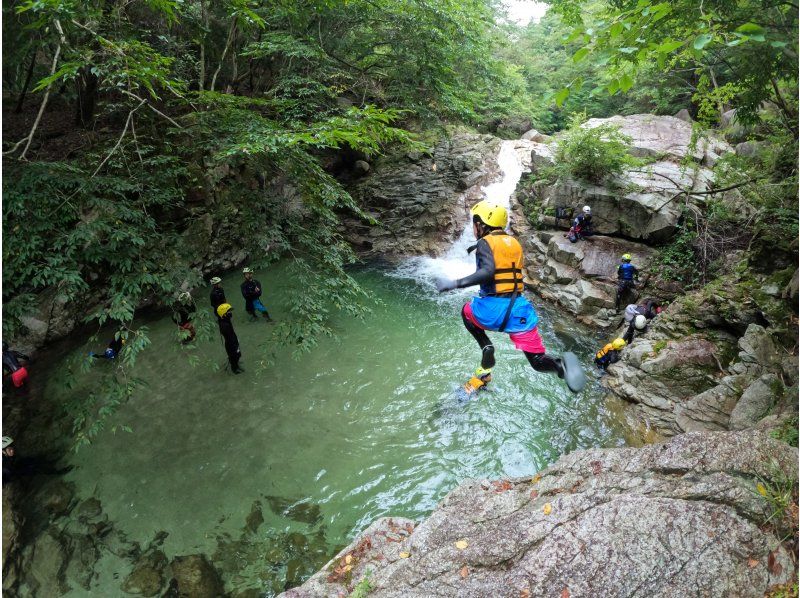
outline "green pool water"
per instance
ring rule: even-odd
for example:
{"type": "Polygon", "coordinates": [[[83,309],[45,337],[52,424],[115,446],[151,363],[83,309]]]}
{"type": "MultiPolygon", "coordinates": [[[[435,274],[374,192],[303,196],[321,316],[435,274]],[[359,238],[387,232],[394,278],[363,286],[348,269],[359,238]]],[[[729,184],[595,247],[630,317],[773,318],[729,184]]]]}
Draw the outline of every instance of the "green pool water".
{"type": "MultiPolygon", "coordinates": [[[[219,338],[200,342],[192,349],[180,347],[168,315],[147,321],[152,346],[136,366],[144,384],[113,418],[132,427],[133,433],[103,431],[93,444],[68,458],[74,469],[64,477],[75,483],[80,497],[97,496],[105,513],[130,539],[145,545],[160,531],[169,533],[162,548],[168,557],[203,552],[217,565],[229,590],[257,589],[258,595],[273,595],[288,584],[301,582],[375,518],[386,515],[423,519],[462,479],[527,475],[548,465],[564,453],[578,448],[622,445],[622,432],[607,409],[589,360],[598,342],[597,335],[549,307],[538,305],[541,332],[549,352],[575,351],[587,367],[590,383],[582,393],[573,396],[555,376],[535,373],[504,335],[496,335],[497,361],[492,388],[465,403],[456,391],[478,364],[479,348],[460,323],[459,308],[472,292],[438,296],[429,285],[375,268],[355,272],[356,279],[380,300],[364,321],[336,317],[337,338],[322,338],[317,348],[297,361],[281,348],[274,365],[258,365],[273,328],[264,321],[247,322],[238,288],[240,275],[228,275],[222,283],[235,308],[235,326],[241,343],[245,373],[236,377],[222,368],[226,357],[219,338]]],[[[101,555],[91,595],[116,595],[132,564],[113,555],[101,555]]],[[[263,300],[277,320],[287,317],[280,269],[257,273],[266,290],[263,300]]],[[[73,393],[86,392],[110,364],[99,362],[68,391],[58,385],[56,375],[46,391],[50,401],[60,402],[73,393]]],[[[200,310],[210,309],[205,291],[196,298],[200,310]]],[[[78,355],[97,346],[76,348],[78,355]]]]}

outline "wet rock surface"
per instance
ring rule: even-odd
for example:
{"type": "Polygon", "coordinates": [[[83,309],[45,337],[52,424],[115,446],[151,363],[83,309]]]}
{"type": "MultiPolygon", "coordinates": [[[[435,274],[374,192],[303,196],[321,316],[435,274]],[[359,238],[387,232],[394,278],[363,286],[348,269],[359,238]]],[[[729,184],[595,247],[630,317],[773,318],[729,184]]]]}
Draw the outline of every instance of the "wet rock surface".
{"type": "Polygon", "coordinates": [[[219,574],[203,554],[199,554],[175,557],[169,566],[172,577],[169,587],[169,595],[182,598],[217,598],[224,595],[224,588],[219,574]]]}
{"type": "Polygon", "coordinates": [[[376,226],[349,218],[345,220],[346,235],[355,248],[366,258],[373,257],[387,258],[414,255],[437,254],[453,241],[463,228],[467,207],[477,200],[480,186],[490,181],[496,174],[496,157],[501,141],[496,137],[465,132],[457,132],[435,144],[430,154],[408,153],[386,156],[376,162],[368,175],[355,185],[351,192],[370,216],[379,222],[376,226]]]}
{"type": "Polygon", "coordinates": [[[420,596],[732,596],[763,596],[768,588],[791,580],[794,566],[790,552],[781,544],[779,531],[763,524],[770,516],[770,504],[756,491],[757,483],[785,476],[796,480],[798,450],[755,431],[736,433],[697,433],[680,435],[668,443],[636,449],[595,449],[570,453],[533,478],[464,482],[444,499],[429,518],[415,527],[404,520],[379,519],[324,568],[301,587],[285,592],[286,598],[335,597],[352,590],[369,570],[370,595],[381,597],[420,596]],[[350,563],[349,577],[342,575],[342,563],[350,563]]]}
{"type": "Polygon", "coordinates": [[[797,383],[797,356],[792,348],[796,342],[796,330],[789,321],[787,308],[776,299],[757,290],[752,279],[729,276],[703,289],[681,297],[652,322],[643,336],[637,336],[632,344],[623,351],[621,360],[609,367],[601,383],[630,406],[629,411],[646,426],[666,435],[705,430],[738,430],[756,427],[765,419],[772,425],[787,418],[797,417],[796,391],[793,395],[790,388],[797,383]]]}

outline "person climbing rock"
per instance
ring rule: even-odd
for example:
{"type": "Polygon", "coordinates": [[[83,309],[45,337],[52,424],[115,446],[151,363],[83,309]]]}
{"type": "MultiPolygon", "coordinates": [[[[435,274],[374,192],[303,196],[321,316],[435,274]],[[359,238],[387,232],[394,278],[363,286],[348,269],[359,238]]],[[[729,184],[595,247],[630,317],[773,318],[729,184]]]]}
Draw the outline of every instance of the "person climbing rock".
{"type": "Polygon", "coordinates": [[[91,352],[90,351],[89,356],[99,359],[114,360],[118,355],[126,342],[122,335],[123,330],[121,328],[109,342],[106,348],[102,354],[91,352]]]}
{"type": "Polygon", "coordinates": [[[629,344],[632,342],[637,331],[642,334],[646,331],[649,321],[656,317],[662,310],[661,306],[653,299],[649,298],[642,304],[638,305],[634,304],[630,304],[626,307],[624,315],[624,322],[628,324],[626,331],[622,338],[629,344]]]}
{"type": "Polygon", "coordinates": [[[476,250],[476,272],[459,280],[437,279],[436,286],[440,293],[458,288],[480,285],[479,296],[472,299],[463,306],[461,314],[464,325],[478,343],[482,353],[480,366],[464,388],[469,393],[485,386],[491,379],[491,369],[495,364],[494,347],[487,335],[486,330],[508,333],[517,350],[522,350],[534,370],[541,372],[551,372],[564,380],[572,392],[579,392],[585,384],[585,376],[575,355],[566,352],[561,358],[548,355],[538,331],[538,316],[534,308],[523,294],[523,250],[518,240],[504,231],[508,221],[508,214],[505,208],[485,200],[471,207],[473,231],[477,240],[476,250]]]}
{"type": "Polygon", "coordinates": [[[197,335],[192,321],[196,310],[196,306],[190,292],[182,292],[179,296],[177,303],[173,308],[172,319],[178,325],[180,332],[182,344],[187,344],[193,341],[197,335]]]}
{"type": "Polygon", "coordinates": [[[234,330],[232,322],[232,313],[233,307],[227,303],[223,303],[217,309],[219,331],[224,340],[224,344],[231,370],[234,374],[238,374],[244,371],[239,365],[239,361],[241,357],[241,353],[238,338],[234,330]]]}
{"type": "Polygon", "coordinates": [[[221,278],[215,276],[210,279],[212,286],[210,297],[210,302],[216,316],[218,307],[224,303],[226,303],[226,299],[224,290],[221,285],[221,278]]]}
{"type": "Polygon", "coordinates": [[[4,340],[3,345],[3,369],[4,375],[10,375],[13,385],[17,388],[22,387],[28,378],[28,373],[27,368],[19,363],[19,358],[29,363],[30,359],[27,355],[9,348],[8,344],[4,340]]]}
{"type": "Polygon", "coordinates": [[[632,257],[629,253],[622,254],[621,263],[618,267],[617,274],[617,287],[615,303],[615,310],[618,312],[620,308],[620,301],[627,290],[634,288],[639,276],[637,268],[631,264],[632,257]]]}
{"type": "Polygon", "coordinates": [[[256,321],[257,317],[255,313],[257,311],[269,322],[273,322],[267,310],[260,300],[263,288],[260,282],[253,278],[253,272],[251,268],[246,267],[242,270],[245,279],[241,285],[241,291],[246,303],[245,309],[250,316],[250,321],[256,321]]]}
{"type": "Polygon", "coordinates": [[[604,371],[606,370],[608,366],[619,361],[621,355],[621,351],[627,344],[625,340],[621,338],[615,338],[612,342],[607,344],[595,354],[595,363],[598,368],[604,371]]]}
{"type": "Polygon", "coordinates": [[[573,244],[580,240],[585,239],[593,235],[591,206],[586,205],[582,207],[582,211],[573,221],[572,226],[566,236],[573,244]]]}

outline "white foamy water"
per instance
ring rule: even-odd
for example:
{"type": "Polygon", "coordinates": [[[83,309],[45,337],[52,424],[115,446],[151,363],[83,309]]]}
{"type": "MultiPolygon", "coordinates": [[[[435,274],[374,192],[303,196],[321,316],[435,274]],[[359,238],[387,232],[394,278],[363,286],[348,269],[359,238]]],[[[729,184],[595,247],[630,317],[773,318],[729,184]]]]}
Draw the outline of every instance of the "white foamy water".
{"type": "MultiPolygon", "coordinates": [[[[435,279],[441,277],[452,279],[462,278],[474,272],[476,268],[474,253],[468,254],[466,249],[476,242],[472,229],[471,217],[468,212],[464,214],[465,225],[462,234],[444,255],[434,258],[426,256],[410,258],[398,266],[392,275],[402,278],[411,278],[426,286],[432,287],[435,279]]],[[[497,158],[499,173],[498,179],[482,189],[483,197],[509,209],[510,199],[522,175],[523,166],[515,149],[516,141],[502,141],[497,158]]]]}

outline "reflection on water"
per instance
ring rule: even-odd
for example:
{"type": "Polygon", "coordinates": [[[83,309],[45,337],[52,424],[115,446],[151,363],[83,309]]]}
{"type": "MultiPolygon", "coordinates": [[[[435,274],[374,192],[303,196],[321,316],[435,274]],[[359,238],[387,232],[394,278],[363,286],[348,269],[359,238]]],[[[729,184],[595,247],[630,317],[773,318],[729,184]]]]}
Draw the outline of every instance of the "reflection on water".
{"type": "MultiPolygon", "coordinates": [[[[146,383],[115,416],[133,429],[133,433],[101,433],[93,446],[70,458],[74,469],[65,476],[80,498],[96,496],[110,525],[129,542],[145,547],[163,532],[159,546],[167,558],[203,552],[213,561],[229,591],[250,589],[270,595],[305,579],[377,516],[390,515],[421,519],[463,479],[527,475],[548,465],[563,453],[581,447],[621,445],[621,432],[614,427],[596,382],[575,396],[556,377],[535,373],[505,337],[496,340],[498,362],[491,388],[465,403],[456,391],[479,362],[479,349],[461,323],[458,310],[467,295],[435,296],[428,285],[367,269],[354,276],[381,301],[364,321],[339,320],[337,339],[322,339],[318,348],[297,362],[281,350],[274,366],[257,366],[271,329],[265,322],[242,322],[241,309],[235,322],[247,372],[239,377],[208,365],[224,363],[225,353],[217,339],[199,343],[195,349],[182,348],[176,340],[174,324],[166,317],[148,323],[153,347],[140,361],[136,372],[146,383]],[[190,365],[189,355],[197,357],[198,365],[190,365]]],[[[540,329],[549,351],[558,353],[568,348],[580,355],[588,369],[596,338],[572,320],[540,306],[540,329]]],[[[141,551],[119,558],[105,557],[103,550],[90,583],[91,595],[116,595],[141,551]]],[[[276,318],[287,314],[281,290],[281,268],[258,274],[265,287],[265,301],[276,318]]],[[[72,394],[89,392],[101,370],[96,369],[68,391],[53,376],[46,397],[56,405],[72,394]]],[[[231,296],[239,288],[237,275],[223,281],[231,296]]],[[[70,581],[75,596],[88,594],[70,581]]]]}

